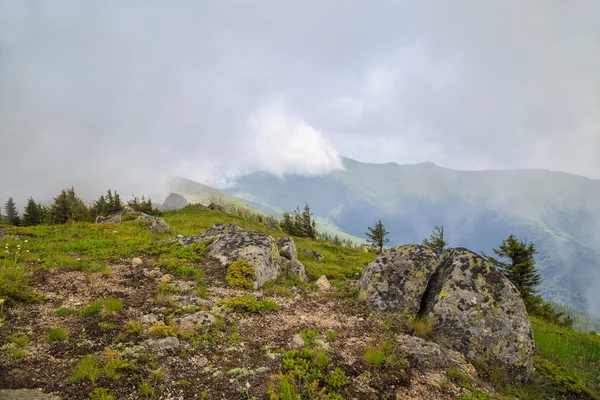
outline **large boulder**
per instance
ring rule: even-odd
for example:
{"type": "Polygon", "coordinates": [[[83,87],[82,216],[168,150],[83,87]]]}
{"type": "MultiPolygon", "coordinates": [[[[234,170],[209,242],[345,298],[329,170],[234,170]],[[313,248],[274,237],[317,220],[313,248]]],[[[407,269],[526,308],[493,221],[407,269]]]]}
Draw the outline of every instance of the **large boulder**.
{"type": "Polygon", "coordinates": [[[511,378],[523,381],[530,377],[532,370],[532,358],[534,350],[533,337],[529,319],[519,292],[504,275],[496,270],[480,256],[464,248],[448,249],[442,255],[439,261],[437,270],[431,278],[423,302],[421,316],[434,318],[434,338],[436,342],[460,352],[474,363],[503,370],[511,378]]]}
{"type": "Polygon", "coordinates": [[[102,216],[98,216],[95,223],[119,223],[127,221],[133,221],[146,227],[148,230],[159,233],[167,233],[170,231],[170,227],[165,221],[160,218],[137,211],[123,211],[106,217],[102,216]]]}
{"type": "MultiPolygon", "coordinates": [[[[178,237],[173,240],[185,245],[204,242],[208,243],[208,254],[219,260],[223,266],[227,266],[239,259],[247,260],[255,267],[255,279],[254,288],[261,288],[266,281],[276,279],[283,270],[284,259],[280,256],[276,240],[271,236],[265,233],[244,229],[235,225],[225,224],[217,224],[196,236],[178,237]]],[[[297,271],[298,276],[305,276],[303,266],[299,272],[299,262],[285,272],[297,271]]]]}
{"type": "Polygon", "coordinates": [[[374,308],[386,312],[396,313],[408,318],[415,317],[419,312],[422,298],[425,292],[427,285],[437,266],[436,256],[428,247],[420,245],[403,245],[388,250],[379,256],[366,267],[359,282],[360,296],[365,299],[374,308]]]}
{"type": "Polygon", "coordinates": [[[178,193],[170,193],[165,199],[163,203],[163,208],[166,210],[175,210],[180,209],[185,207],[190,204],[187,199],[182,195],[178,193]]]}

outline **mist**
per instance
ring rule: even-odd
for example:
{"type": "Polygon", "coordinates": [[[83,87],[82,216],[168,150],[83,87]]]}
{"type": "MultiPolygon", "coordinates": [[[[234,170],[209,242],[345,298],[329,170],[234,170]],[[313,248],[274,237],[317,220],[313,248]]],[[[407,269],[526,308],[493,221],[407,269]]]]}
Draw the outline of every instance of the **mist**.
{"type": "Polygon", "coordinates": [[[340,154],[368,162],[416,163],[426,161],[457,169],[547,168],[600,178],[600,36],[595,17],[600,6],[596,2],[518,1],[394,2],[345,2],[342,9],[337,2],[306,1],[301,3],[225,1],[216,3],[143,1],[84,3],[76,1],[0,1],[0,200],[13,196],[21,205],[28,196],[47,202],[63,188],[73,186],[84,198],[92,199],[111,187],[127,198],[132,194],[150,196],[160,202],[166,196],[168,180],[177,175],[218,187],[229,187],[240,177],[259,170],[282,176],[293,174],[316,176],[341,169],[340,154]]]}

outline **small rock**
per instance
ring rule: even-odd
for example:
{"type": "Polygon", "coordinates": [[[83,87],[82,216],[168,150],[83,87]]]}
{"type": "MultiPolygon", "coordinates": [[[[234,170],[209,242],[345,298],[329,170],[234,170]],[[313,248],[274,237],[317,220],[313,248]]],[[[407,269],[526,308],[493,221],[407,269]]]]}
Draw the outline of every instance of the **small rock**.
{"type": "Polygon", "coordinates": [[[216,317],[212,314],[208,312],[196,312],[175,321],[182,329],[187,330],[192,330],[196,326],[203,326],[211,324],[216,321],[216,317]]]}
{"type": "Polygon", "coordinates": [[[162,315],[160,318],[153,314],[145,314],[147,315],[143,315],[140,319],[140,323],[143,325],[155,325],[163,322],[162,317],[162,315]]]}
{"type": "Polygon", "coordinates": [[[4,389],[0,391],[0,399],[7,400],[59,400],[61,398],[50,395],[45,394],[39,390],[31,389],[22,389],[12,390],[4,389]]]}
{"type": "Polygon", "coordinates": [[[157,278],[161,276],[162,276],[162,272],[160,270],[154,269],[150,269],[148,270],[144,270],[143,272],[144,276],[148,277],[149,278],[157,278]]]}
{"type": "Polygon", "coordinates": [[[141,258],[137,257],[134,257],[131,262],[133,267],[135,267],[143,265],[143,260],[141,258]]]}
{"type": "Polygon", "coordinates": [[[284,237],[276,239],[277,245],[279,249],[279,254],[283,257],[289,260],[297,260],[297,252],[295,244],[293,240],[289,237],[284,237]]]}
{"type": "Polygon", "coordinates": [[[316,282],[316,284],[318,287],[320,291],[327,291],[331,289],[331,285],[326,276],[324,275],[322,275],[316,282]]]}
{"type": "Polygon", "coordinates": [[[173,278],[171,275],[167,274],[165,275],[163,275],[160,279],[161,282],[166,283],[171,282],[173,278]]]}
{"type": "Polygon", "coordinates": [[[292,338],[290,342],[290,347],[295,349],[299,349],[303,347],[304,347],[305,343],[303,338],[298,334],[295,334],[292,338]]]}
{"type": "Polygon", "coordinates": [[[178,347],[179,347],[180,343],[179,339],[175,337],[165,337],[167,338],[160,339],[152,343],[152,345],[160,350],[165,350],[174,349],[178,347]]]}

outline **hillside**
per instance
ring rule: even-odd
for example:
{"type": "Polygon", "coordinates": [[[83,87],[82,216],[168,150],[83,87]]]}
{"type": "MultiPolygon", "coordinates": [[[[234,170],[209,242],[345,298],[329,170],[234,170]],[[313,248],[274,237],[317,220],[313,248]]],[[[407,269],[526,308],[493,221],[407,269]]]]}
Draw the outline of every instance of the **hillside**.
{"type": "Polygon", "coordinates": [[[6,250],[0,261],[0,398],[4,389],[40,389],[67,399],[205,398],[210,399],[305,399],[396,398],[425,399],[538,399],[543,398],[600,399],[597,371],[600,360],[600,341],[597,335],[584,334],[532,319],[536,347],[535,376],[529,384],[516,385],[501,375],[488,375],[483,369],[478,372],[459,355],[425,339],[435,327],[423,326],[410,331],[391,316],[372,314],[357,297],[356,281],[375,255],[304,238],[294,238],[300,260],[306,269],[307,283],[284,277],[256,290],[230,288],[223,267],[208,254],[205,243],[183,247],[164,239],[195,234],[216,224],[232,224],[279,238],[284,234],[274,227],[240,215],[191,207],[165,213],[163,219],[171,226],[171,233],[154,233],[135,222],[97,224],[79,223],[51,226],[1,228],[6,250]],[[328,291],[314,284],[325,273],[334,286],[328,291]],[[320,260],[301,249],[321,253],[320,260]],[[187,324],[198,323],[192,330],[187,324]]]}
{"type": "Polygon", "coordinates": [[[440,167],[430,163],[410,165],[362,163],[344,157],[344,171],[313,177],[289,176],[284,179],[262,173],[251,174],[238,180],[238,185],[225,191],[232,196],[241,199],[252,199],[253,203],[289,210],[307,201],[316,216],[323,218],[351,235],[364,237],[365,228],[381,217],[390,233],[390,245],[419,242],[429,234],[435,225],[444,225],[447,238],[452,246],[462,246],[480,251],[489,252],[511,233],[523,239],[534,241],[539,251],[538,262],[544,281],[540,289],[546,298],[600,316],[600,295],[595,289],[600,283],[600,236],[596,228],[600,223],[600,181],[564,173],[541,170],[491,171],[458,171],[440,167]]]}

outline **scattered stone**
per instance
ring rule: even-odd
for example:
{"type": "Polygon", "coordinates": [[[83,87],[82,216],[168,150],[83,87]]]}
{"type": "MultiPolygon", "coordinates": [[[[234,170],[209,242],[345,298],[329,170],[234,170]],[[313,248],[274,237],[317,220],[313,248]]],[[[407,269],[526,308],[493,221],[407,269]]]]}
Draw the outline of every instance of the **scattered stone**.
{"type": "Polygon", "coordinates": [[[305,342],[301,335],[297,334],[295,334],[292,338],[290,342],[290,347],[294,349],[299,349],[305,346],[305,342]]]}
{"type": "Polygon", "coordinates": [[[299,250],[304,253],[306,255],[313,258],[317,261],[321,261],[324,257],[323,255],[315,251],[308,249],[303,249],[305,248],[299,250]]]}
{"type": "Polygon", "coordinates": [[[210,203],[207,208],[214,211],[219,211],[224,212],[225,210],[226,209],[222,206],[215,203],[210,203]]]}
{"type": "Polygon", "coordinates": [[[178,338],[174,337],[168,337],[160,339],[159,339],[155,341],[151,341],[150,345],[160,350],[167,350],[174,349],[180,346],[180,342],[178,338]]]}
{"type": "Polygon", "coordinates": [[[288,237],[277,238],[277,244],[279,248],[279,254],[283,257],[289,260],[297,260],[297,251],[296,246],[292,238],[288,237]]]}
{"type": "Polygon", "coordinates": [[[142,212],[129,210],[131,211],[124,211],[108,216],[98,216],[95,223],[120,223],[124,221],[134,221],[145,226],[149,231],[160,233],[167,233],[171,230],[166,222],[160,218],[146,214],[142,212]]]}
{"type": "Polygon", "coordinates": [[[172,275],[168,274],[165,274],[160,278],[160,282],[165,283],[171,282],[173,279],[172,275]]]}
{"type": "Polygon", "coordinates": [[[434,338],[437,343],[461,352],[468,360],[501,370],[513,379],[524,381],[530,377],[533,366],[532,360],[534,349],[532,332],[529,319],[520,295],[517,290],[503,274],[499,272],[480,256],[464,248],[445,250],[439,261],[439,267],[431,279],[424,300],[424,306],[420,314],[434,319],[434,338]]]}
{"type": "Polygon", "coordinates": [[[320,291],[327,291],[331,289],[331,285],[326,276],[324,275],[322,275],[316,282],[316,284],[318,287],[320,291]]]}
{"type": "Polygon", "coordinates": [[[384,312],[390,312],[399,314],[407,319],[415,317],[419,312],[421,301],[429,281],[437,267],[436,255],[428,247],[420,245],[402,245],[386,251],[369,264],[365,269],[359,283],[360,297],[367,300],[369,305],[384,312]]]}
{"type": "Polygon", "coordinates": [[[31,389],[20,389],[14,390],[10,389],[0,389],[0,399],[5,400],[61,400],[61,398],[56,396],[50,395],[44,393],[39,390],[31,389]]]}
{"type": "Polygon", "coordinates": [[[154,314],[145,314],[147,315],[143,315],[140,319],[140,323],[143,325],[151,325],[161,324],[164,322],[163,319],[162,314],[160,317],[154,314]]]}
{"type": "Polygon", "coordinates": [[[163,275],[161,271],[158,269],[145,269],[143,272],[144,276],[145,276],[149,278],[158,278],[162,276],[163,275]]]}
{"type": "Polygon", "coordinates": [[[216,317],[212,314],[208,312],[197,312],[176,320],[175,319],[175,323],[180,326],[184,330],[192,330],[197,327],[208,325],[213,323],[216,321],[216,317]]]}
{"type": "Polygon", "coordinates": [[[297,260],[284,260],[282,264],[282,272],[300,279],[300,281],[306,281],[306,274],[304,265],[296,259],[297,260]]]}
{"type": "Polygon", "coordinates": [[[137,257],[134,257],[131,262],[133,267],[135,267],[143,265],[143,260],[141,258],[137,257]]]}
{"type": "Polygon", "coordinates": [[[203,306],[209,309],[213,306],[213,302],[206,299],[202,299],[197,296],[191,295],[186,296],[182,295],[175,295],[171,297],[171,298],[175,304],[179,307],[192,306],[203,306]]]}
{"type": "Polygon", "coordinates": [[[199,367],[203,367],[207,366],[209,362],[207,358],[203,356],[195,356],[191,358],[190,361],[194,366],[199,367]]]}

